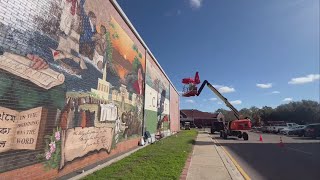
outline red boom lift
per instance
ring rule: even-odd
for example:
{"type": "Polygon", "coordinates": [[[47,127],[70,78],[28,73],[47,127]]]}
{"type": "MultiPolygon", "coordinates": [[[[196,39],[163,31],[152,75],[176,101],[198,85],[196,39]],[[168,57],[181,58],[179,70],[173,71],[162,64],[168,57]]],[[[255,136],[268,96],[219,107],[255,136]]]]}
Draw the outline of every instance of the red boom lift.
{"type": "Polygon", "coordinates": [[[196,78],[186,78],[182,79],[182,83],[188,85],[188,86],[182,96],[187,97],[195,96],[199,96],[203,89],[205,85],[215,93],[226,105],[228,107],[233,111],[235,116],[237,119],[231,121],[227,123],[223,122],[224,126],[224,130],[220,130],[220,137],[227,139],[228,136],[236,136],[239,138],[243,138],[244,140],[248,140],[248,134],[246,131],[251,129],[251,120],[248,118],[241,119],[241,117],[237,109],[215,88],[206,80],[204,81],[198,91],[196,85],[200,84],[200,80],[198,72],[196,72],[195,77],[196,78]]]}

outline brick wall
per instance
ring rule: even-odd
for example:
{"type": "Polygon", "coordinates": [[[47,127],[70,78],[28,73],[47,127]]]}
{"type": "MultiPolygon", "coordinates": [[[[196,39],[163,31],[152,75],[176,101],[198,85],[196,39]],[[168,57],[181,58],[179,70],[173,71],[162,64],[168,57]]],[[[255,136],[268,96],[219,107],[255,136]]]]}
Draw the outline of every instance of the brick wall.
{"type": "Polygon", "coordinates": [[[179,102],[179,95],[175,89],[171,86],[170,87],[170,122],[170,129],[172,132],[176,132],[180,131],[180,119],[179,102]]]}
{"type": "Polygon", "coordinates": [[[123,17],[110,0],[40,0],[33,1],[19,0],[0,0],[0,167],[1,179],[44,179],[57,178],[137,146],[138,140],[142,133],[144,119],[146,64],[146,49],[123,17]]]}
{"type": "Polygon", "coordinates": [[[129,141],[119,143],[115,149],[109,154],[107,152],[103,151],[90,155],[81,159],[78,159],[69,164],[66,167],[59,171],[55,169],[46,171],[41,163],[10,171],[1,174],[1,179],[40,179],[38,180],[45,179],[52,179],[63,176],[69,173],[79,170],[96,162],[98,162],[105,159],[109,157],[126,151],[129,149],[136,147],[140,138],[134,138],[136,139],[127,140],[129,141]]]}

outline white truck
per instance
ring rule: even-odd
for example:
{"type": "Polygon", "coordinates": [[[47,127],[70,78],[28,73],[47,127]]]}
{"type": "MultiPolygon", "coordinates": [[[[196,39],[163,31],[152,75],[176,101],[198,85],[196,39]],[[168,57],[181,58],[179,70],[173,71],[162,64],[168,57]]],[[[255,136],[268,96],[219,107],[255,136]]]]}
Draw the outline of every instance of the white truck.
{"type": "Polygon", "coordinates": [[[281,130],[285,128],[291,128],[299,125],[295,123],[286,123],[284,124],[279,124],[271,127],[271,132],[276,133],[280,133],[281,130]]]}

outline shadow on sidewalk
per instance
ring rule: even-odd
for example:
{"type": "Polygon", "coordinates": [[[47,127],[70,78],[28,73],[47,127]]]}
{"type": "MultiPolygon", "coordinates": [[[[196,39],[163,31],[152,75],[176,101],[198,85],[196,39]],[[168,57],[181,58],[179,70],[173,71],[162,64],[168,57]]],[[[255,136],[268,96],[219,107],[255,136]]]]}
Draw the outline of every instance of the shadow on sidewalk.
{"type": "Polygon", "coordinates": [[[218,139],[228,140],[243,140],[241,138],[233,137],[229,137],[226,139],[221,138],[223,137],[216,137],[214,138],[220,140],[218,139]]]}
{"type": "Polygon", "coordinates": [[[215,144],[214,142],[210,141],[196,141],[195,140],[194,145],[202,146],[203,145],[211,145],[211,146],[215,144]]]}
{"type": "Polygon", "coordinates": [[[199,130],[198,129],[198,134],[209,134],[207,131],[199,130]]]}

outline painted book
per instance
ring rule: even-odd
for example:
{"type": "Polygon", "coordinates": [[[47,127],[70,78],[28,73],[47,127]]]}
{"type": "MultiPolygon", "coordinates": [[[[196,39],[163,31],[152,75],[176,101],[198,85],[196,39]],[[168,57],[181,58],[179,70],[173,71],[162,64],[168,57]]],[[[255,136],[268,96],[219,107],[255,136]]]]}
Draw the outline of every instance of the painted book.
{"type": "Polygon", "coordinates": [[[40,107],[35,108],[20,112],[6,108],[0,106],[0,153],[3,152],[14,149],[25,149],[32,150],[39,149],[42,143],[42,139],[44,135],[43,135],[47,112],[44,108],[40,107]]]}

